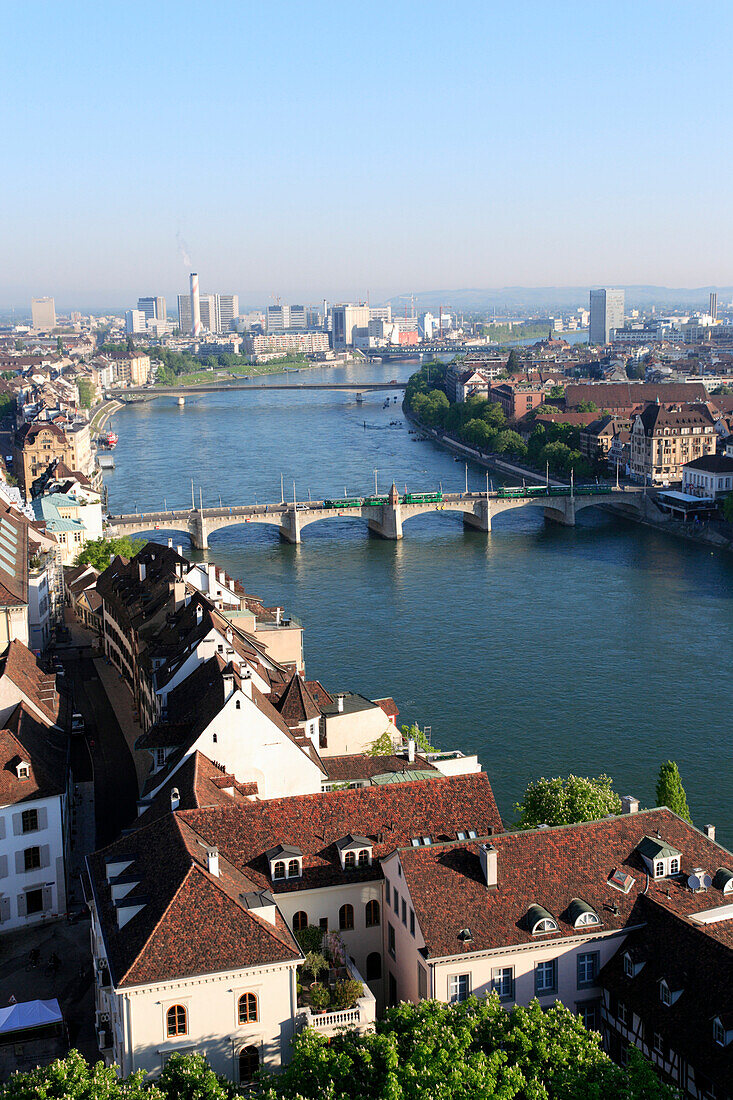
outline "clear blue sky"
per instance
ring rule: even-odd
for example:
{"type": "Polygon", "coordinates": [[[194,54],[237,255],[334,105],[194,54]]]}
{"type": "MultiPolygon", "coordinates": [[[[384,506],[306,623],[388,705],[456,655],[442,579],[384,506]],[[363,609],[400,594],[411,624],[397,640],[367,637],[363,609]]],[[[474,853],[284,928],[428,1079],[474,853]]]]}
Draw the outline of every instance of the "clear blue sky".
{"type": "Polygon", "coordinates": [[[437,288],[649,283],[683,286],[733,283],[732,160],[730,130],[733,11],[728,4],[614,0],[610,2],[468,2],[247,2],[169,0],[17,3],[1,0],[0,85],[4,102],[0,306],[27,306],[31,294],[54,294],[59,305],[124,305],[140,294],[182,292],[187,272],[176,238],[183,237],[205,290],[238,291],[244,304],[265,304],[273,293],[295,301],[386,295],[437,288]]]}

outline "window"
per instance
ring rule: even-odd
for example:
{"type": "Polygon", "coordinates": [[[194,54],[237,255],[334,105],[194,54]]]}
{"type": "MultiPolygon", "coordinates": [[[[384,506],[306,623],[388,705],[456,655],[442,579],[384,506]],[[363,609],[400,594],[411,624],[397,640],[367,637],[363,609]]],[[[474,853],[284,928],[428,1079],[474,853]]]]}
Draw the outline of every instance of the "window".
{"type": "Polygon", "coordinates": [[[293,931],[300,931],[304,929],[308,926],[308,917],[306,911],[297,911],[293,918],[293,931]]]}
{"type": "Polygon", "coordinates": [[[450,976],[448,985],[449,999],[449,1003],[456,1003],[466,1001],[470,993],[470,974],[462,974],[450,976]]]}
{"type": "Polygon", "coordinates": [[[577,956],[577,982],[578,988],[595,984],[596,979],[599,967],[599,956],[598,952],[592,952],[588,953],[582,953],[577,956]]]}
{"type": "Polygon", "coordinates": [[[238,698],[235,702],[235,709],[239,710],[240,708],[241,710],[241,702],[238,698]]]}
{"type": "Polygon", "coordinates": [[[653,1038],[653,1047],[654,1053],[661,1055],[663,1059],[666,1052],[666,1046],[664,1038],[661,1033],[655,1032],[653,1038]]]}
{"type": "Polygon", "coordinates": [[[600,1015],[598,1002],[594,1001],[577,1003],[576,1008],[576,1013],[581,1019],[585,1027],[589,1030],[600,1031],[600,1015]]]}
{"type": "Polygon", "coordinates": [[[664,862],[660,860],[655,862],[654,867],[654,876],[655,878],[664,876],[664,862]]]}
{"type": "Polygon", "coordinates": [[[548,994],[556,991],[556,980],[557,972],[555,959],[536,963],[535,972],[535,993],[538,995],[548,994]]]}
{"type": "Polygon", "coordinates": [[[389,880],[385,880],[385,901],[388,908],[390,904],[390,884],[389,880]]]}
{"type": "Polygon", "coordinates": [[[513,999],[514,991],[514,967],[504,967],[492,969],[492,989],[496,991],[501,1000],[509,1000],[513,999]]]}
{"type": "Polygon", "coordinates": [[[365,922],[367,927],[372,927],[379,926],[380,922],[380,908],[379,903],[376,899],[372,899],[367,902],[365,909],[365,922]]]}
{"type": "Polygon", "coordinates": [[[277,861],[274,866],[273,875],[273,880],[285,879],[286,875],[285,865],[284,861],[277,861]]]}
{"type": "Polygon", "coordinates": [[[258,1047],[251,1045],[240,1050],[238,1058],[239,1082],[244,1084],[252,1081],[259,1068],[260,1061],[258,1047]]]}
{"type": "Polygon", "coordinates": [[[166,1029],[168,1038],[187,1034],[187,1012],[185,1007],[181,1004],[172,1006],[167,1010],[166,1017],[166,1029]]]}
{"type": "Polygon", "coordinates": [[[165,750],[161,748],[155,748],[155,763],[157,768],[162,767],[165,763],[165,750]]]}
{"type": "Polygon", "coordinates": [[[666,1006],[670,1006],[672,1002],[671,993],[669,988],[663,980],[660,984],[660,1002],[666,1006]]]}
{"type": "Polygon", "coordinates": [[[414,938],[415,934],[415,915],[414,910],[410,907],[410,933],[414,938]]]}
{"type": "Polygon", "coordinates": [[[394,959],[396,955],[395,936],[395,931],[393,926],[390,922],[388,925],[388,952],[394,959]]]}
{"type": "Polygon", "coordinates": [[[319,920],[319,928],[323,931],[328,931],[328,917],[321,917],[319,920]]]}
{"type": "Polygon", "coordinates": [[[575,923],[575,927],[581,927],[585,926],[596,925],[600,923],[597,915],[593,912],[587,911],[579,915],[575,923]]]}
{"type": "Polygon", "coordinates": [[[399,914],[399,896],[398,892],[395,888],[393,891],[393,907],[395,914],[399,914]]]}
{"type": "Polygon", "coordinates": [[[288,868],[288,878],[296,877],[300,877],[300,863],[298,859],[293,859],[289,861],[288,868]]]}
{"type": "Polygon", "coordinates": [[[549,932],[557,930],[557,926],[554,920],[550,918],[538,920],[532,930],[533,934],[536,934],[545,932],[549,932]]]}
{"type": "Polygon", "coordinates": [[[259,1018],[257,996],[253,993],[245,993],[238,998],[238,1023],[243,1024],[257,1022],[259,1018]]]}
{"type": "Polygon", "coordinates": [[[423,966],[418,963],[418,995],[420,999],[425,999],[428,995],[428,979],[427,972],[423,966]]]}
{"type": "Polygon", "coordinates": [[[713,1022],[713,1037],[715,1042],[723,1046],[726,1046],[726,1032],[720,1019],[715,1018],[713,1022]]]}
{"type": "Polygon", "coordinates": [[[26,915],[33,915],[44,911],[43,898],[43,888],[39,888],[30,890],[25,893],[26,911],[26,915]]]}
{"type": "Polygon", "coordinates": [[[29,848],[24,850],[24,870],[27,872],[41,867],[41,851],[39,846],[29,848]]]}
{"type": "Polygon", "coordinates": [[[407,927],[407,907],[406,902],[404,898],[402,898],[401,905],[401,919],[404,926],[407,927]]]}
{"type": "Polygon", "coordinates": [[[347,851],[344,856],[344,868],[354,868],[356,865],[356,854],[352,851],[347,851]]]}
{"type": "Polygon", "coordinates": [[[669,874],[674,875],[678,874],[680,870],[680,863],[679,858],[675,857],[670,859],[669,870],[669,874]]]}
{"type": "Polygon", "coordinates": [[[339,912],[339,928],[342,930],[353,930],[354,926],[354,910],[352,904],[345,904],[340,907],[339,912]]]}
{"type": "Polygon", "coordinates": [[[381,980],[382,973],[381,956],[379,952],[372,952],[367,956],[366,963],[366,981],[381,980]]]}
{"type": "Polygon", "coordinates": [[[627,977],[634,977],[634,965],[632,959],[627,953],[624,957],[624,972],[627,977]]]}
{"type": "Polygon", "coordinates": [[[38,810],[36,809],[22,810],[21,823],[22,833],[26,833],[38,831],[39,827],[38,810]]]}
{"type": "Polygon", "coordinates": [[[617,1018],[620,1024],[627,1027],[628,1023],[629,1015],[627,1007],[623,1002],[619,1002],[617,1008],[617,1018]]]}
{"type": "Polygon", "coordinates": [[[358,865],[361,867],[370,865],[369,851],[367,849],[363,849],[359,852],[358,859],[358,865]]]}

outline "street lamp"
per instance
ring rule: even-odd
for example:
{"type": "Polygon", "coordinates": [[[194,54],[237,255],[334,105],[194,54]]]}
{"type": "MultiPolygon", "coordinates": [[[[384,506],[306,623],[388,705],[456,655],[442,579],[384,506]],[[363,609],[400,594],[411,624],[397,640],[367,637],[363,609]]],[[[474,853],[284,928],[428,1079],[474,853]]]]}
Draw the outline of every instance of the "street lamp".
{"type": "Polygon", "coordinates": [[[375,483],[374,486],[374,495],[377,496],[378,494],[378,470],[376,467],[374,470],[375,483]]]}

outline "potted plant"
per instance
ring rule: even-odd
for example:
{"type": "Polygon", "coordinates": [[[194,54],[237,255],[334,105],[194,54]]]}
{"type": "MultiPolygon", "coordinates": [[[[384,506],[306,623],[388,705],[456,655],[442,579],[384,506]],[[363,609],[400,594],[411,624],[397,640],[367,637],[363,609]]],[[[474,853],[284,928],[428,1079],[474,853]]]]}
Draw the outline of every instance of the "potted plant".
{"type": "Polygon", "coordinates": [[[355,1007],[359,998],[363,996],[364,991],[362,982],[354,979],[338,980],[334,987],[332,998],[335,1006],[341,1009],[351,1009],[355,1007]]]}
{"type": "Polygon", "coordinates": [[[328,969],[328,962],[324,956],[319,952],[313,951],[309,951],[305,957],[304,968],[309,971],[312,976],[314,982],[318,982],[319,975],[328,969]]]}
{"type": "Polygon", "coordinates": [[[310,986],[310,996],[314,1007],[319,1014],[325,1012],[330,1003],[331,997],[328,989],[323,983],[315,982],[310,986]]]}

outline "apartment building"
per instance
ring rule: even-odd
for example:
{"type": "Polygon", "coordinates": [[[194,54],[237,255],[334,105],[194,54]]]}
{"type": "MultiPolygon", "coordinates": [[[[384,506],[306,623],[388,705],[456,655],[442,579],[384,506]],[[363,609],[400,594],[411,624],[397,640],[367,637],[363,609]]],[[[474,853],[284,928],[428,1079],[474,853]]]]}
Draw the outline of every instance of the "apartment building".
{"type": "Polygon", "coordinates": [[[94,476],[94,455],[92,450],[89,423],[84,421],[68,424],[63,427],[49,421],[35,420],[23,426],[16,436],[15,449],[15,470],[26,500],[30,500],[34,481],[43,475],[52,462],[59,460],[70,470],[79,472],[89,479],[94,476]]]}
{"type": "Polygon", "coordinates": [[[663,486],[682,482],[684,465],[696,459],[715,454],[717,447],[717,436],[714,419],[706,404],[655,404],[649,405],[633,419],[630,441],[630,458],[631,476],[638,482],[663,486]]]}

